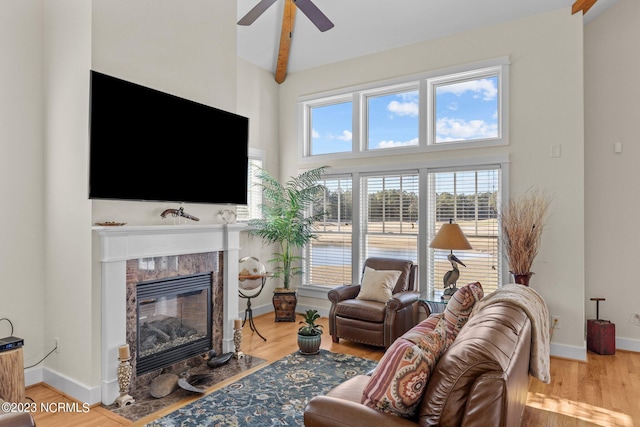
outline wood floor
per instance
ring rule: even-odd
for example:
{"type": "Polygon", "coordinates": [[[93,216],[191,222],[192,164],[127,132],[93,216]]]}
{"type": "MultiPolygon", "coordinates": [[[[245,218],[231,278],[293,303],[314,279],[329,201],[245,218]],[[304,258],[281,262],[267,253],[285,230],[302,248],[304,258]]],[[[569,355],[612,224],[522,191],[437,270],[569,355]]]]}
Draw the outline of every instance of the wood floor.
{"type": "MultiPolygon", "coordinates": [[[[545,384],[535,379],[531,379],[527,406],[525,410],[523,426],[528,427],[589,427],[593,426],[606,427],[620,426],[629,427],[640,427],[640,353],[617,351],[615,355],[602,356],[589,353],[587,363],[551,357],[551,384],[545,384]]],[[[273,362],[297,350],[296,334],[298,322],[275,322],[272,313],[255,318],[256,328],[267,339],[266,343],[245,324],[242,352],[273,362]]],[[[38,427],[104,427],[144,425],[154,419],[143,419],[133,423],[97,406],[83,413],[80,401],[77,412],[65,410],[33,413],[38,427]]],[[[328,333],[327,319],[323,318],[321,322],[326,329],[322,339],[322,348],[333,352],[350,354],[378,361],[383,354],[382,350],[341,340],[339,344],[333,343],[328,333]]],[[[61,405],[79,403],[46,385],[35,385],[27,389],[26,395],[36,403],[61,405]]],[[[174,410],[180,405],[164,410],[159,416],[174,410]]],[[[234,378],[219,385],[221,387],[238,379],[234,378]]]]}

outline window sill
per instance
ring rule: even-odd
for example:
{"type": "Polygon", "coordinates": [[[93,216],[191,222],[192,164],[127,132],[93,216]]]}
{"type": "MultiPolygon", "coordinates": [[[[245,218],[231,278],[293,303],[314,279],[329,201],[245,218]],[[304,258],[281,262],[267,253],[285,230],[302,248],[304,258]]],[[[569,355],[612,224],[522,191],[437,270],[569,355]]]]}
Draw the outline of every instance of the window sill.
{"type": "Polygon", "coordinates": [[[297,288],[298,296],[302,296],[306,297],[322,299],[327,299],[328,292],[334,288],[326,286],[309,285],[305,285],[297,288]]]}

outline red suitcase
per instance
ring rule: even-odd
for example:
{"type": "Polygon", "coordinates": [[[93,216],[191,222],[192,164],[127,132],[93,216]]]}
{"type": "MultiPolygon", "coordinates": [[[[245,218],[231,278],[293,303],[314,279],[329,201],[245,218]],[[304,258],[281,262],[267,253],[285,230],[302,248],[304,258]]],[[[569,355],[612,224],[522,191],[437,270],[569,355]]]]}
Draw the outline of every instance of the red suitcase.
{"type": "Polygon", "coordinates": [[[608,320],[590,319],[587,322],[587,344],[588,350],[601,355],[610,355],[615,354],[615,325],[608,320]]]}
{"type": "Polygon", "coordinates": [[[601,355],[610,355],[615,354],[615,325],[609,321],[599,319],[599,302],[604,300],[604,298],[592,298],[590,299],[596,301],[597,309],[596,319],[591,319],[587,320],[587,346],[588,350],[601,355]]]}

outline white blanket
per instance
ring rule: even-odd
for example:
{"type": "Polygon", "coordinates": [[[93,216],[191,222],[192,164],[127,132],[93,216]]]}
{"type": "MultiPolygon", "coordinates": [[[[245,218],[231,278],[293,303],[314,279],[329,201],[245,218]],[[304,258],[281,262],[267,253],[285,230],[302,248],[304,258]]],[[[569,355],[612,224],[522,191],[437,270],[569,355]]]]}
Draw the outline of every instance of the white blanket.
{"type": "Polygon", "coordinates": [[[507,301],[515,304],[522,308],[529,318],[532,326],[532,340],[529,372],[534,377],[545,383],[550,383],[550,342],[549,315],[546,303],[542,297],[533,289],[527,286],[516,284],[508,284],[501,287],[496,291],[486,296],[475,304],[470,317],[471,318],[482,308],[494,303],[507,301]]]}

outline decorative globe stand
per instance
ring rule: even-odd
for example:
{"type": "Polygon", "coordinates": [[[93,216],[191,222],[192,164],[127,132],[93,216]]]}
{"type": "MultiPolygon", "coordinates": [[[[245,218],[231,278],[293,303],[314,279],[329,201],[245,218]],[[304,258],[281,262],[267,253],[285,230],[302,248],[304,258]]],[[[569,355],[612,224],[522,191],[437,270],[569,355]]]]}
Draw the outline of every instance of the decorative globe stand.
{"type": "MultiPolygon", "coordinates": [[[[263,289],[268,275],[264,266],[256,257],[249,256],[239,259],[239,297],[247,299],[247,305],[242,326],[248,321],[251,330],[255,332],[265,341],[267,340],[258,331],[254,323],[251,305],[251,299],[259,296],[263,289]],[[253,294],[246,293],[253,290],[253,294]]],[[[236,330],[241,329],[236,327],[236,330]]],[[[235,343],[235,335],[234,340],[235,343]]]]}
{"type": "MultiPolygon", "coordinates": [[[[259,296],[263,289],[268,275],[257,275],[253,276],[239,276],[240,281],[249,280],[261,280],[261,283],[258,288],[257,292],[251,295],[245,294],[246,290],[239,288],[239,297],[247,299],[247,306],[245,310],[244,321],[243,319],[242,326],[244,326],[248,319],[250,329],[253,331],[265,341],[268,340],[260,334],[257,329],[254,322],[252,310],[251,305],[251,299],[259,296]]],[[[234,341],[235,343],[235,336],[234,341]]]]}

